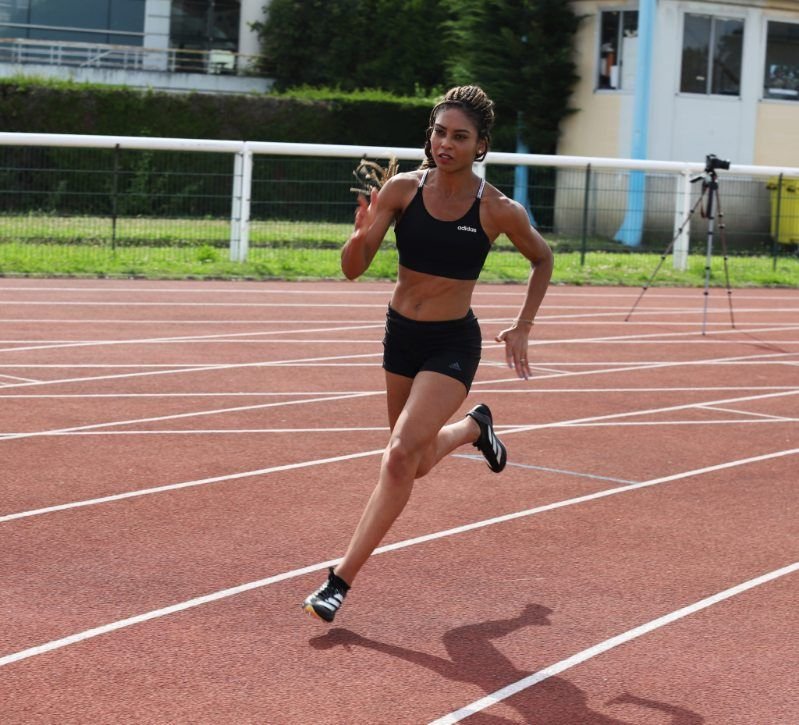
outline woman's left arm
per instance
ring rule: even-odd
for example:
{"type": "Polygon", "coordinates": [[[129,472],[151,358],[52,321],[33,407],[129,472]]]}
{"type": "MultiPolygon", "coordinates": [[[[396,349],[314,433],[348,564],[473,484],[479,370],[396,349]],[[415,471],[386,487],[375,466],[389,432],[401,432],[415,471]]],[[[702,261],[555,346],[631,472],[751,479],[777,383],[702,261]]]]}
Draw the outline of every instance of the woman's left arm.
{"type": "Polygon", "coordinates": [[[503,330],[497,335],[496,340],[505,343],[507,364],[510,368],[514,368],[519,377],[526,379],[531,375],[527,355],[528,341],[536,315],[547,290],[552,274],[554,263],[553,253],[543,237],[531,226],[527,213],[521,205],[506,198],[498,200],[495,218],[498,230],[506,235],[520,252],[530,261],[532,269],[528,281],[525,300],[516,318],[510,327],[503,330]]]}

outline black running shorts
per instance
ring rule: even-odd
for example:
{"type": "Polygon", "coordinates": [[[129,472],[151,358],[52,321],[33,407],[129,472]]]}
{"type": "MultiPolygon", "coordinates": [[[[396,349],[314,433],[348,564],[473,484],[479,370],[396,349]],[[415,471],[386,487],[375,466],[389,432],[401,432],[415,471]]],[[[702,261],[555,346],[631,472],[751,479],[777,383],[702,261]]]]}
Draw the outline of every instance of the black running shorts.
{"type": "Polygon", "coordinates": [[[481,355],[481,332],[477,319],[471,310],[461,319],[442,321],[418,321],[405,317],[389,307],[385,326],[383,368],[389,372],[412,378],[420,371],[433,371],[459,380],[469,390],[477,370],[481,355]]]}

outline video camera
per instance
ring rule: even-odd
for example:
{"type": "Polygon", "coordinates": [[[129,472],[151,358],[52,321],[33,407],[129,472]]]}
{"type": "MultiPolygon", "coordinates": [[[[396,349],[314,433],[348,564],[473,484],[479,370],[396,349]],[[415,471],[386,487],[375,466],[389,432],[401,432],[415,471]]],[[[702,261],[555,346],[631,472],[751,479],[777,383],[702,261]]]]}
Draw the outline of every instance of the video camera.
{"type": "Polygon", "coordinates": [[[717,169],[728,170],[730,169],[730,161],[718,158],[715,154],[710,154],[706,156],[706,162],[705,173],[711,173],[717,169]]]}

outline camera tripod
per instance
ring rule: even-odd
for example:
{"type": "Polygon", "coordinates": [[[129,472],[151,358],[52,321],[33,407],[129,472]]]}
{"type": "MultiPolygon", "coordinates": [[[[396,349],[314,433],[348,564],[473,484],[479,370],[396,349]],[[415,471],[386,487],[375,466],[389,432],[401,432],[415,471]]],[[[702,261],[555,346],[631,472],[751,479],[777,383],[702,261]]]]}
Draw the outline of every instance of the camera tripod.
{"type": "Polygon", "coordinates": [[[715,155],[711,154],[706,157],[706,165],[703,173],[691,179],[690,183],[702,182],[701,195],[689,212],[686,218],[661,256],[660,260],[626,317],[625,322],[629,320],[638,305],[683,231],[690,222],[695,212],[707,197],[707,204],[701,213],[708,221],[704,289],[704,302],[702,326],[702,336],[706,335],[709,290],[716,210],[719,218],[719,234],[723,255],[723,263],[730,316],[731,328],[735,328],[728,264],[728,254],[716,170],[720,168],[728,170],[731,162],[719,159],[715,155]]]}

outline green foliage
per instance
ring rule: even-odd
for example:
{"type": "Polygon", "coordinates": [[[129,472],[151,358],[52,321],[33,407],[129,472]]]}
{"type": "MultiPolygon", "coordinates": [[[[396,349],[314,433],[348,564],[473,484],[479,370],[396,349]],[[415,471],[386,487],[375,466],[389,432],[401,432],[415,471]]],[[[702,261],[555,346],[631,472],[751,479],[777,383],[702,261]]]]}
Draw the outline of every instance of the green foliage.
{"type": "Polygon", "coordinates": [[[0,131],[140,136],[317,143],[333,143],[421,147],[431,101],[430,97],[398,96],[378,91],[347,92],[339,88],[302,90],[284,94],[254,95],[173,94],[76,83],[6,79],[0,81],[0,131]]]}
{"type": "MultiPolygon", "coordinates": [[[[422,148],[431,98],[399,97],[380,91],[345,92],[341,89],[318,89],[271,95],[215,96],[203,94],[180,95],[76,84],[12,80],[0,82],[0,131],[275,141],[409,147],[422,148]]],[[[160,215],[173,216],[229,215],[233,159],[227,154],[0,146],[0,186],[14,193],[0,194],[0,213],[45,212],[56,214],[160,215]]],[[[324,186],[303,187],[298,201],[298,219],[323,211],[322,203],[343,202],[349,219],[352,197],[346,186],[356,159],[305,159],[307,179],[341,179],[341,196],[335,199],[322,198],[324,186]]],[[[286,166],[298,160],[283,156],[256,159],[255,184],[270,184],[268,199],[276,205],[301,192],[297,185],[278,183],[287,176],[286,166]]],[[[272,213],[254,200],[253,216],[268,216],[272,213]]]]}
{"type": "MultiPolygon", "coordinates": [[[[448,64],[450,76],[458,84],[477,83],[496,101],[499,118],[518,119],[522,137],[535,153],[554,153],[561,120],[573,110],[567,106],[572,87],[578,78],[573,58],[574,38],[580,20],[574,13],[569,3],[556,0],[452,0],[459,10],[447,25],[452,51],[448,64]]],[[[504,132],[497,135],[497,145],[513,148],[507,125],[504,132]]]]}
{"type": "Polygon", "coordinates": [[[272,0],[264,23],[257,24],[262,44],[264,63],[262,71],[276,80],[278,90],[301,88],[307,98],[309,87],[324,86],[345,90],[380,88],[401,96],[439,96],[451,85],[476,83],[483,86],[497,104],[498,118],[494,148],[514,150],[518,123],[523,137],[532,149],[539,153],[554,152],[561,120],[569,113],[568,100],[577,76],[572,56],[578,21],[569,3],[558,0],[311,0],[272,0]]]}
{"type": "Polygon", "coordinates": [[[268,7],[266,22],[253,24],[261,38],[263,58],[261,71],[276,80],[277,89],[285,89],[300,86],[339,86],[343,89],[380,88],[401,95],[425,94],[440,91],[446,83],[445,68],[447,53],[440,31],[442,24],[449,16],[449,3],[433,0],[273,0],[268,7]]]}

